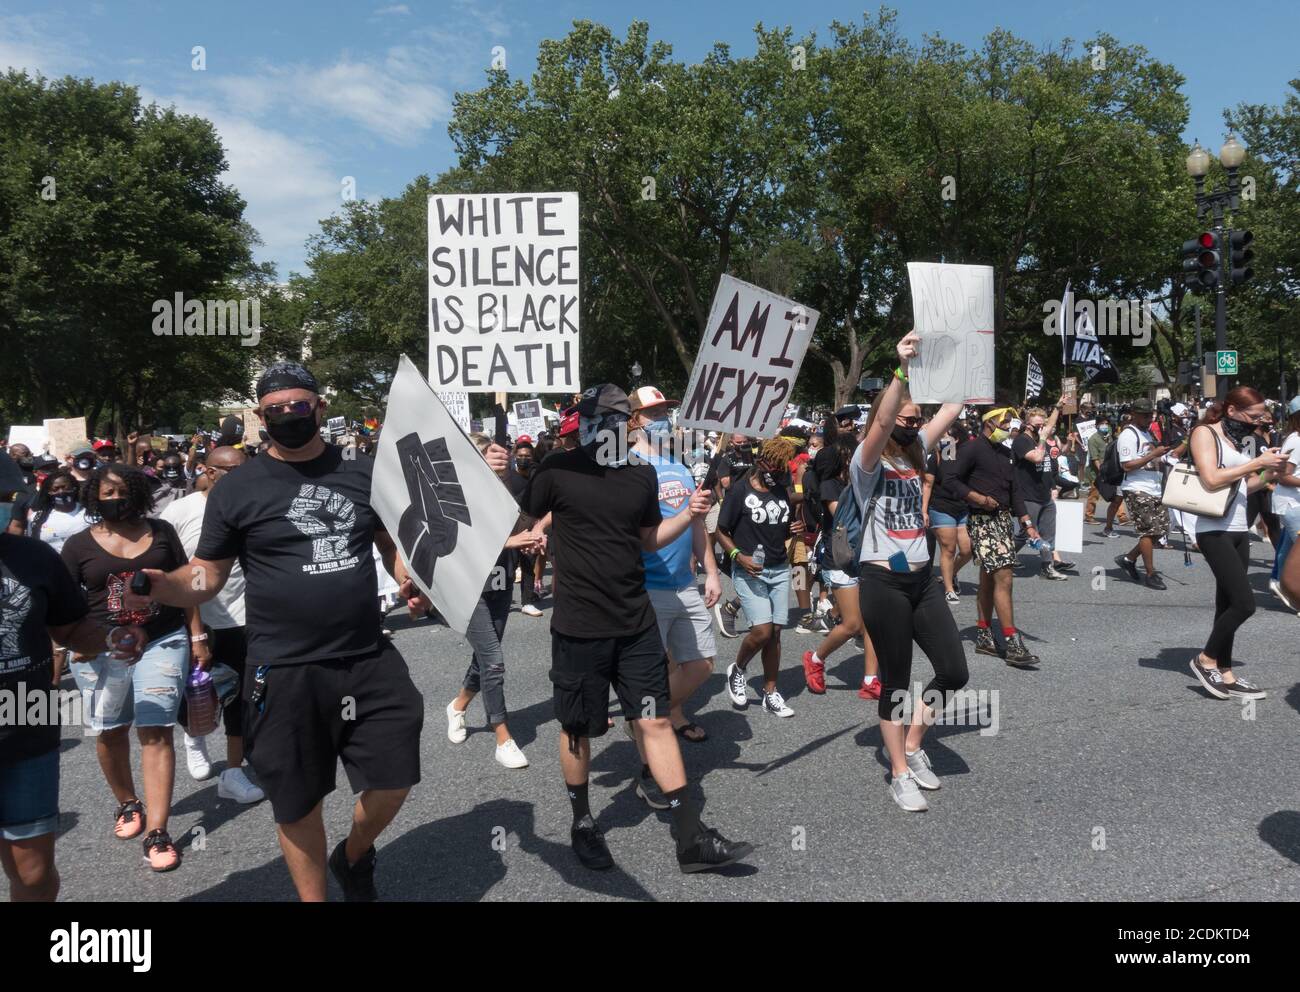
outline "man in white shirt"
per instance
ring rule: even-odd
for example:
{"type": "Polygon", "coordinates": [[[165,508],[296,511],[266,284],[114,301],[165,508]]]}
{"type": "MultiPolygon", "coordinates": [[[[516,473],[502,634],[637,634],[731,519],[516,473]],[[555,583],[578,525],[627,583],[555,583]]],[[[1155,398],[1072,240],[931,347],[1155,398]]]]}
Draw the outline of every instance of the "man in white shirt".
{"type": "Polygon", "coordinates": [[[1118,456],[1125,475],[1121,488],[1126,509],[1139,537],[1137,545],[1126,554],[1117,556],[1116,562],[1136,582],[1140,582],[1136,564],[1137,555],[1141,554],[1147,575],[1145,584],[1151,589],[1164,590],[1166,586],[1154,567],[1154,543],[1167,535],[1169,528],[1168,514],[1162,503],[1163,479],[1160,467],[1161,459],[1172,449],[1158,444],[1149,432],[1154,408],[1150,400],[1140,398],[1130,406],[1131,420],[1121,431],[1117,440],[1118,456]]]}
{"type": "MultiPolygon", "coordinates": [[[[226,665],[239,675],[239,690],[223,712],[227,743],[227,766],[218,779],[218,796],[244,804],[255,803],[265,798],[263,791],[250,781],[243,770],[242,693],[246,656],[244,576],[237,561],[226,583],[214,598],[200,605],[201,616],[207,628],[207,645],[195,644],[195,652],[208,651],[213,661],[226,665]]],[[[161,518],[175,527],[187,555],[193,558],[201,535],[208,494],[226,474],[242,465],[247,458],[241,450],[231,447],[219,447],[209,453],[204,470],[209,483],[208,488],[173,501],[162,510],[161,518]]],[[[185,734],[185,748],[189,772],[195,780],[207,779],[212,771],[205,738],[193,738],[185,734]]]]}

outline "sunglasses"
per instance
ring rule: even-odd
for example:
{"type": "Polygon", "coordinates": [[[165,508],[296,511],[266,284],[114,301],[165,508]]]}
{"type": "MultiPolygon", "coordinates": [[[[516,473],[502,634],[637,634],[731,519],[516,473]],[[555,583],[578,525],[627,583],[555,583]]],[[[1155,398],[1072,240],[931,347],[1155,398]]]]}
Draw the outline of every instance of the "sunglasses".
{"type": "Polygon", "coordinates": [[[316,404],[314,400],[300,400],[287,403],[278,404],[265,407],[262,411],[264,418],[269,422],[274,423],[285,419],[305,417],[314,411],[316,404]]]}
{"type": "Polygon", "coordinates": [[[911,416],[907,417],[900,417],[896,418],[896,423],[908,428],[921,427],[923,422],[922,418],[918,416],[911,416]]]}

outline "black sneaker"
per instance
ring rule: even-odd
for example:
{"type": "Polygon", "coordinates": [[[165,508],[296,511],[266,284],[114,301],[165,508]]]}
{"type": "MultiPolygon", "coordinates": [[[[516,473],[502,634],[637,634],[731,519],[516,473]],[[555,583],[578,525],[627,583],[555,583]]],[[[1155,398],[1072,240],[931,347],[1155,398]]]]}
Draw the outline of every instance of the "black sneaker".
{"type": "Polygon", "coordinates": [[[1203,687],[1209,694],[1218,699],[1225,699],[1229,698],[1227,687],[1218,668],[1207,668],[1201,665],[1198,657],[1193,657],[1190,662],[1190,667],[1203,687]]]}
{"type": "Polygon", "coordinates": [[[736,629],[736,625],[739,609],[735,602],[719,602],[715,608],[715,614],[721,635],[728,638],[736,638],[740,636],[736,629]]]}
{"type": "Polygon", "coordinates": [[[1040,575],[1043,579],[1054,580],[1069,580],[1067,576],[1058,571],[1051,564],[1045,564],[1040,567],[1040,575]]]}
{"type": "Polygon", "coordinates": [[[1166,585],[1158,572],[1154,572],[1147,576],[1145,583],[1147,587],[1158,590],[1167,590],[1166,585]]]}
{"type": "Polygon", "coordinates": [[[1029,651],[1025,645],[1021,633],[1018,631],[1006,638],[1007,647],[1005,657],[1007,664],[1017,667],[1034,667],[1040,663],[1040,659],[1029,651]]]}
{"type": "Polygon", "coordinates": [[[795,629],[795,633],[805,634],[809,634],[818,632],[817,623],[818,619],[813,613],[809,612],[802,615],[795,629]]]}
{"type": "Polygon", "coordinates": [[[378,902],[378,897],[374,882],[374,873],[376,861],[376,853],[373,844],[354,865],[349,866],[346,857],[346,839],[337,845],[330,857],[329,864],[331,872],[343,891],[345,902],[378,902]]]}
{"type": "Polygon", "coordinates": [[[1072,571],[1076,569],[1075,563],[1062,560],[1054,562],[1054,566],[1057,570],[1068,571],[1072,571]]]}
{"type": "Polygon", "coordinates": [[[1245,699],[1259,699],[1266,698],[1267,693],[1240,677],[1236,677],[1235,681],[1231,683],[1224,681],[1221,686],[1231,697],[1245,699]]]}
{"type": "Polygon", "coordinates": [[[1000,657],[1000,653],[996,645],[991,628],[985,627],[983,628],[977,628],[977,636],[975,649],[976,653],[1000,657]]]}
{"type": "Polygon", "coordinates": [[[717,869],[737,862],[748,856],[754,850],[753,845],[746,842],[732,842],[727,840],[715,829],[702,827],[700,832],[691,843],[683,849],[679,848],[677,855],[680,868],[683,873],[692,873],[717,869]]]}
{"type": "Polygon", "coordinates": [[[603,838],[603,834],[593,817],[589,814],[576,823],[571,829],[571,845],[580,862],[590,870],[606,870],[613,867],[614,861],[603,838]]]}
{"type": "Polygon", "coordinates": [[[1127,573],[1134,582],[1140,582],[1136,561],[1130,559],[1123,555],[1118,555],[1115,559],[1116,564],[1127,573]]]}

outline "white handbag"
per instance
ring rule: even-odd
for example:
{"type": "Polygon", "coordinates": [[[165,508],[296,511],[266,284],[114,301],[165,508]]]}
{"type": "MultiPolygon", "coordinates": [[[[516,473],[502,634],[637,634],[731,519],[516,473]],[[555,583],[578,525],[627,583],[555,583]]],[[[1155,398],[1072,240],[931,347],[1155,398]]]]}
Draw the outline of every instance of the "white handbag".
{"type": "MultiPolygon", "coordinates": [[[[1223,517],[1234,499],[1241,480],[1231,485],[1212,490],[1205,486],[1191,460],[1189,447],[1189,461],[1176,463],[1166,478],[1161,501],[1164,506],[1210,519],[1223,517]]],[[[1212,430],[1218,450],[1218,465],[1223,468],[1222,445],[1217,433],[1212,430]]]]}

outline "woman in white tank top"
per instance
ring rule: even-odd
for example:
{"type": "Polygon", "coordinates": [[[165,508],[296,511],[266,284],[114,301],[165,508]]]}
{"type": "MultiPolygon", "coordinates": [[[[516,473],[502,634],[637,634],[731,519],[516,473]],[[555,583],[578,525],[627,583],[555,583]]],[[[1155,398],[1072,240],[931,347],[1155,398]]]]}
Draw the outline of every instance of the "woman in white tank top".
{"type": "Polygon", "coordinates": [[[1255,611],[1254,594],[1247,577],[1249,545],[1246,504],[1248,494],[1268,484],[1287,459],[1275,449],[1268,449],[1252,460],[1239,451],[1239,446],[1269,414],[1262,395],[1252,388],[1240,385],[1227,395],[1220,410],[1212,409],[1191,434],[1191,449],[1197,472],[1204,485],[1213,491],[1234,485],[1234,493],[1224,514],[1218,518],[1197,517],[1197,542],[1216,580],[1215,620],[1204,650],[1189,665],[1205,690],[1216,698],[1264,698],[1265,692],[1233,674],[1233,642],[1236,631],[1255,611]]]}

